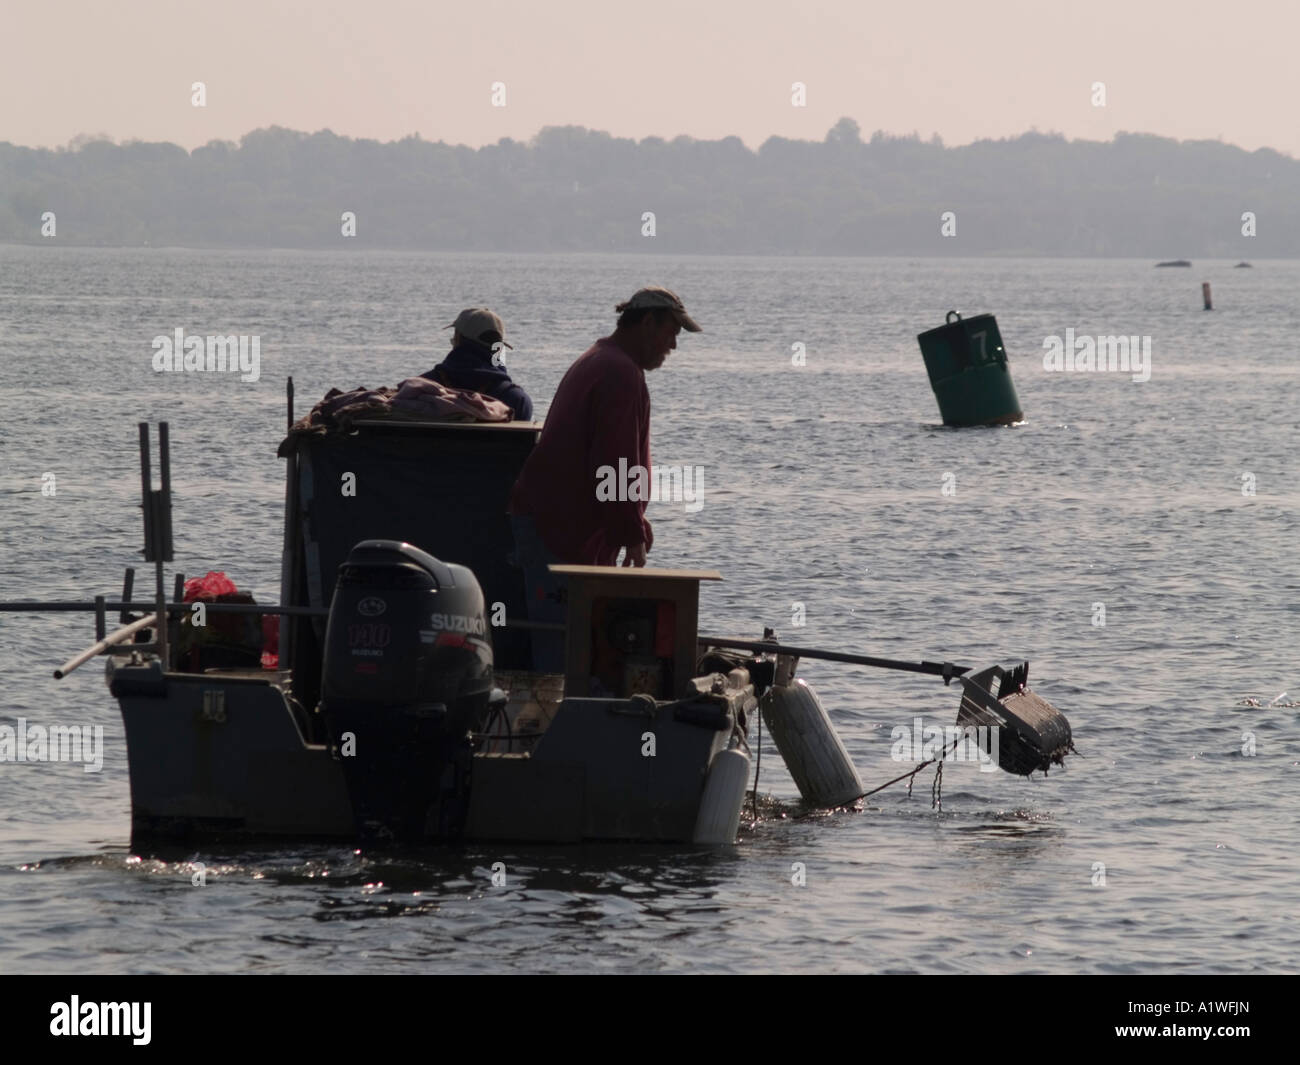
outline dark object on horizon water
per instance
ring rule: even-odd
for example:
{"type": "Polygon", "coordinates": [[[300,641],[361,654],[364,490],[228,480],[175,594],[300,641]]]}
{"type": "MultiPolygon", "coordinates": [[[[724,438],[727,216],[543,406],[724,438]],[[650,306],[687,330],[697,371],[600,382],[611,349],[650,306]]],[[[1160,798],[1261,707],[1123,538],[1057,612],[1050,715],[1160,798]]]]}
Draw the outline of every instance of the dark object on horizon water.
{"type": "Polygon", "coordinates": [[[1188,260],[1181,260],[1162,261],[1155,264],[1157,268],[1164,267],[1191,267],[1192,263],[1188,260]]]}
{"type": "Polygon", "coordinates": [[[1234,269],[1241,268],[1253,268],[1251,263],[1243,261],[1235,265],[1234,269]]]}
{"type": "Polygon", "coordinates": [[[1016,423],[1024,419],[1010,375],[1006,355],[995,318],[990,314],[982,314],[963,320],[957,311],[949,311],[946,324],[918,335],[918,340],[944,424],[959,427],[1016,423]]]}

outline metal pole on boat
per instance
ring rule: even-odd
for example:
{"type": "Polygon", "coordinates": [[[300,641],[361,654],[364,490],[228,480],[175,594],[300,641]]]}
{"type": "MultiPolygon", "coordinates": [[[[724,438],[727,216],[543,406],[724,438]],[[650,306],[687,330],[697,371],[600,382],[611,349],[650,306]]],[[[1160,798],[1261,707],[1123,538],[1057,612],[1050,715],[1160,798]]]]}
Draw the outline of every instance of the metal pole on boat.
{"type": "MultiPolygon", "coordinates": [[[[168,616],[166,610],[166,594],[163,561],[171,558],[169,528],[165,533],[160,530],[161,549],[155,555],[156,602],[155,615],[158,619],[157,632],[157,651],[164,674],[170,667],[169,653],[170,648],[168,616]]],[[[169,447],[168,426],[167,422],[159,422],[160,469],[162,486],[156,518],[159,525],[166,527],[164,515],[169,516],[169,447]]]]}
{"type": "Polygon", "coordinates": [[[149,428],[147,423],[139,423],[144,525],[144,559],[155,563],[156,591],[156,604],[153,616],[158,620],[155,648],[165,673],[169,668],[168,620],[163,563],[173,559],[171,518],[169,441],[169,426],[167,422],[159,422],[159,459],[161,486],[159,490],[153,490],[149,452],[149,428]]]}
{"type": "Polygon", "coordinates": [[[130,605],[135,571],[133,567],[126,567],[125,572],[121,600],[124,605],[119,616],[120,624],[127,624],[131,621],[130,614],[130,605]]]}
{"type": "MultiPolygon", "coordinates": [[[[182,623],[184,611],[179,613],[169,607],[167,611],[169,641],[173,647],[178,647],[180,639],[180,627],[182,623]]],[[[172,603],[184,602],[184,591],[185,577],[183,573],[177,571],[173,576],[172,603]]]]}
{"type": "MultiPolygon", "coordinates": [[[[292,450],[286,455],[285,512],[282,546],[280,599],[284,603],[290,603],[294,600],[297,563],[297,476],[298,460],[296,450],[292,450]]],[[[292,617],[287,617],[280,625],[277,636],[278,664],[282,670],[291,671],[293,667],[293,653],[296,636],[296,624],[292,617]]],[[[292,430],[294,422],[294,392],[293,377],[289,375],[286,381],[286,397],[288,429],[292,430]]]]}
{"type": "Polygon", "coordinates": [[[771,642],[746,640],[717,636],[699,635],[698,644],[807,658],[850,663],[878,668],[914,672],[940,676],[947,682],[952,678],[971,672],[972,667],[956,665],[948,662],[938,663],[925,661],[911,662],[809,648],[792,647],[771,642]]]}
{"type": "MultiPolygon", "coordinates": [[[[159,616],[150,614],[128,625],[118,629],[66,662],[53,672],[55,679],[61,679],[90,659],[106,651],[111,647],[126,640],[140,630],[154,624],[159,616]]],[[[160,627],[166,627],[163,621],[160,627]]]]}
{"type": "MultiPolygon", "coordinates": [[[[328,617],[330,611],[326,608],[284,606],[273,604],[207,603],[206,613],[257,614],[303,617],[328,617]]],[[[0,601],[0,612],[52,613],[67,612],[94,612],[97,604],[93,601],[0,601]]],[[[130,611],[152,610],[155,604],[143,602],[107,601],[103,604],[107,610],[119,610],[128,615],[127,622],[132,620],[129,616],[130,611]]],[[[179,601],[166,604],[167,611],[172,614],[182,613],[192,608],[192,604],[179,601]]]]}

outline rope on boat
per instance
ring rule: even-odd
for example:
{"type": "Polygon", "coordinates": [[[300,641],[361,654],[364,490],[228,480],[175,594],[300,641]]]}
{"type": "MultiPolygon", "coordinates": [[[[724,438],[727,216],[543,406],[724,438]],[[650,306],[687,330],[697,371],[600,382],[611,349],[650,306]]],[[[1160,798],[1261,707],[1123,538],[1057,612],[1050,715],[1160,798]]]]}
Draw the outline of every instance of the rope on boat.
{"type": "Polygon", "coordinates": [[[941,797],[943,761],[951,748],[954,752],[963,739],[959,737],[943,749],[938,756],[919,763],[914,769],[856,797],[860,799],[870,796],[904,780],[908,780],[908,796],[911,796],[915,776],[928,766],[937,763],[936,775],[932,785],[932,808],[941,810],[941,797]]]}

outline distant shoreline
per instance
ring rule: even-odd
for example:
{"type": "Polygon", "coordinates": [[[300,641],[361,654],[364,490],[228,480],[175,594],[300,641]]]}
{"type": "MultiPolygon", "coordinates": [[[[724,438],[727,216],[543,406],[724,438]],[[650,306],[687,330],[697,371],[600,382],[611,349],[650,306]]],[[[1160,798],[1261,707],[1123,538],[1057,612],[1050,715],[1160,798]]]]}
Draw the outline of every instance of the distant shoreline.
{"type": "Polygon", "coordinates": [[[26,245],[50,240],[96,247],[191,246],[206,249],[391,250],[518,254],[601,253],[768,256],[1066,258],[1089,257],[1266,259],[1300,257],[1300,161],[1267,148],[1251,152],[1218,142],[1184,142],[1145,134],[1117,134],[1108,142],[1068,141],[1063,136],[1030,132],[1011,139],[948,148],[939,140],[863,133],[852,119],[841,118],[820,141],[771,137],[755,152],[735,138],[625,141],[584,127],[546,127],[527,143],[505,139],[477,150],[414,139],[382,144],[274,127],[248,132],[239,143],[214,141],[189,153],[177,145],[88,140],[71,150],[38,152],[0,142],[0,240],[26,245]]]}
{"type": "MultiPolygon", "coordinates": [[[[384,247],[217,245],[119,245],[75,243],[61,239],[38,241],[0,241],[0,249],[21,248],[40,248],[52,250],[223,253],[237,254],[264,253],[336,254],[341,255],[377,254],[415,256],[473,256],[486,258],[495,256],[644,259],[732,259],[755,260],[770,259],[851,260],[877,259],[898,262],[910,260],[937,261],[1049,261],[1130,262],[1154,267],[1159,264],[1154,256],[1120,256],[1058,255],[1020,251],[941,255],[930,253],[866,253],[851,255],[840,254],[743,252],[713,253],[680,251],[572,250],[484,250],[384,247]]],[[[1192,269],[1225,264],[1233,268],[1242,260],[1237,256],[1203,256],[1191,261],[1192,269]]],[[[1251,264],[1300,261],[1300,256],[1252,257],[1251,264]]]]}

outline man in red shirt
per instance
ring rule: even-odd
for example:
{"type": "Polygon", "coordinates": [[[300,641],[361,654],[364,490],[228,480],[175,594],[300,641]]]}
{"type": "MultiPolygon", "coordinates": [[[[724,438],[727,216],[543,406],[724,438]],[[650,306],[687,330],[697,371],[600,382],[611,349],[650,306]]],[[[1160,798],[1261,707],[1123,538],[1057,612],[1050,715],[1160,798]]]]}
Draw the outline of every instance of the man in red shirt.
{"type": "Polygon", "coordinates": [[[643,374],[662,365],[681,330],[701,331],[674,293],[657,285],[643,288],[615,309],[620,314],[614,334],[599,340],[572,364],[557,388],[538,443],[525,464],[515,485],[509,508],[515,528],[518,559],[525,572],[530,617],[534,620],[563,621],[561,584],[545,567],[554,563],[616,565],[621,550],[624,566],[644,566],[654,536],[644,515],[647,501],[636,491],[608,492],[612,474],[622,488],[635,484],[637,466],[645,471],[643,483],[648,484],[651,466],[649,433],[650,401],[643,374]]]}

